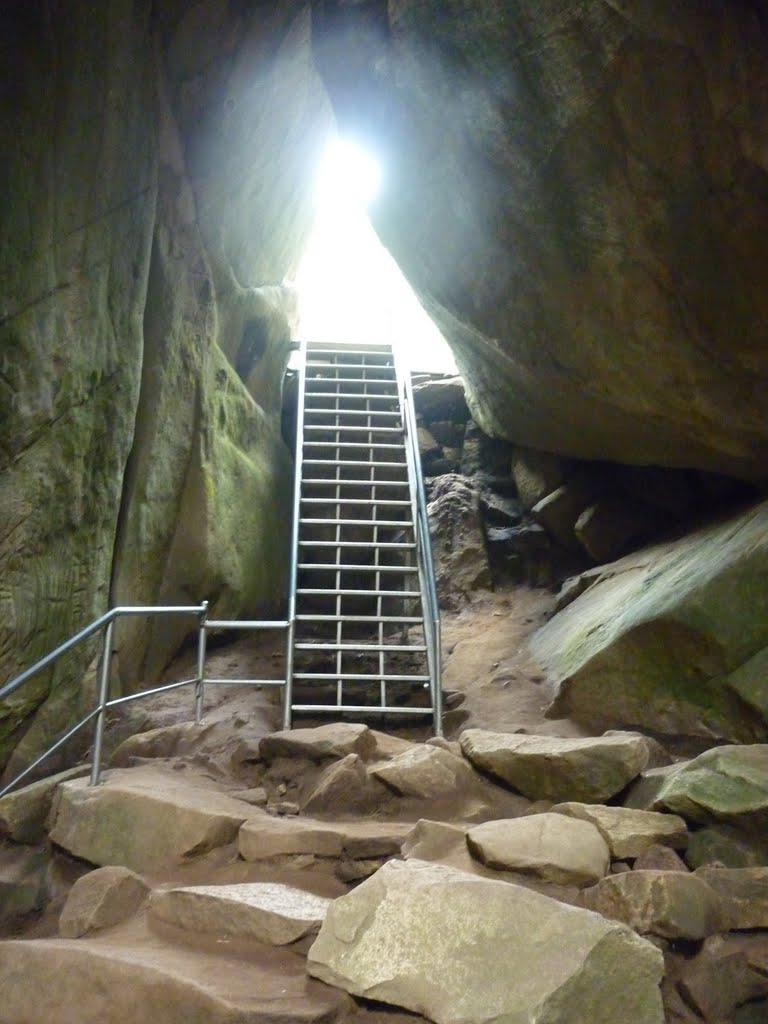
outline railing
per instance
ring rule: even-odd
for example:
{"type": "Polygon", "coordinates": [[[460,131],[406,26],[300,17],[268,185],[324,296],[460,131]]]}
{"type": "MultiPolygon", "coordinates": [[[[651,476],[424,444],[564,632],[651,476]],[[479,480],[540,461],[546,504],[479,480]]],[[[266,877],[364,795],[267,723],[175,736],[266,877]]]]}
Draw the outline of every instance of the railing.
{"type": "Polygon", "coordinates": [[[94,722],[90,785],[97,785],[100,781],[104,732],[107,711],[126,703],[188,686],[195,686],[194,706],[195,722],[201,724],[205,685],[234,685],[285,686],[285,680],[206,678],[205,671],[208,632],[213,629],[257,630],[286,629],[290,626],[288,620],[207,620],[208,602],[204,601],[200,605],[176,606],[115,607],[69,639],[0,689],[0,701],[12,695],[31,679],[54,664],[59,658],[104,629],[97,704],[90,712],[0,790],[0,798],[9,792],[90,723],[94,722]],[[116,698],[109,698],[111,657],[115,622],[123,616],[197,616],[198,623],[197,674],[192,678],[166,684],[116,698]]]}
{"type": "Polygon", "coordinates": [[[393,344],[393,351],[401,393],[401,403],[404,414],[404,429],[406,440],[406,455],[411,482],[412,504],[416,533],[418,566],[422,592],[426,599],[424,622],[434,721],[434,729],[437,736],[443,736],[443,703],[442,682],[441,623],[427,510],[427,504],[419,446],[410,370],[403,366],[396,348],[393,344]]]}

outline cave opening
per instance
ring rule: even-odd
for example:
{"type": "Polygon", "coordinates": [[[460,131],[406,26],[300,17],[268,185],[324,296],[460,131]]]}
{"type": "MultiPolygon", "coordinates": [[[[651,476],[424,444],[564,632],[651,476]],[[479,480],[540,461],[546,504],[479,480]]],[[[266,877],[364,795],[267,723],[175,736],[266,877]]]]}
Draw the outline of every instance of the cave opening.
{"type": "Polygon", "coordinates": [[[314,185],[315,221],[294,280],[298,303],[298,337],[337,344],[392,344],[402,355],[404,364],[414,371],[437,373],[456,373],[456,365],[448,344],[421,304],[397,264],[378,237],[367,214],[384,184],[386,170],[378,156],[352,138],[333,137],[320,158],[314,185]]]}

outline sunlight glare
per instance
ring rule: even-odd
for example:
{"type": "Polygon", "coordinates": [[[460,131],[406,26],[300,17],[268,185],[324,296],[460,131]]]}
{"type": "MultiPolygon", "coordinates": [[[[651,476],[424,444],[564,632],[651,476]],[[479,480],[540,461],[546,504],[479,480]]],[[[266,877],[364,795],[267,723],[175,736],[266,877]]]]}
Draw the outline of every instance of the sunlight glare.
{"type": "Polygon", "coordinates": [[[361,210],[366,209],[379,192],[382,174],[379,162],[373,155],[348,139],[337,138],[330,143],[321,161],[317,181],[318,201],[321,208],[353,208],[361,210]]]}

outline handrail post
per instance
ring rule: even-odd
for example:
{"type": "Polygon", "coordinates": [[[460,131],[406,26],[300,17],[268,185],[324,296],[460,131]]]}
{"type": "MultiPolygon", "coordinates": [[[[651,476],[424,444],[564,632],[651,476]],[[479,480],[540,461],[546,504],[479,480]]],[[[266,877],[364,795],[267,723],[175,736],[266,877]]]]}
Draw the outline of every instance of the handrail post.
{"type": "Polygon", "coordinates": [[[205,667],[207,636],[207,627],[206,623],[209,604],[207,600],[202,602],[202,609],[199,616],[198,649],[197,656],[197,677],[195,687],[195,724],[200,726],[202,719],[205,676],[205,667]]]}
{"type": "Polygon", "coordinates": [[[297,389],[296,443],[294,477],[293,512],[291,534],[291,554],[288,608],[288,625],[286,641],[286,679],[284,691],[283,717],[282,726],[285,731],[292,727],[294,651],[299,553],[299,528],[303,450],[304,416],[304,395],[306,383],[306,360],[307,346],[306,341],[301,341],[299,371],[297,389]]]}
{"type": "Polygon", "coordinates": [[[109,694],[110,668],[112,649],[112,641],[115,617],[109,619],[106,628],[104,638],[101,668],[100,672],[99,703],[95,724],[90,785],[95,786],[99,785],[101,770],[101,761],[106,713],[105,709],[109,694]]]}

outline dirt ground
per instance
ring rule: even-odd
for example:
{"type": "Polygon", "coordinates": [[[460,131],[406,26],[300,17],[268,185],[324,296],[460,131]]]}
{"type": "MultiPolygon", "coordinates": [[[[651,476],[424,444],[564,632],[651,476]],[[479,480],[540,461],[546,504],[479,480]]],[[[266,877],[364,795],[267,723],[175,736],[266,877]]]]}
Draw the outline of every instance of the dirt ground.
{"type": "MultiPolygon", "coordinates": [[[[445,710],[444,727],[447,738],[454,739],[464,728],[474,727],[562,736],[587,735],[578,725],[568,720],[547,720],[543,714],[552,697],[551,687],[528,649],[528,639],[552,614],[555,596],[548,590],[519,586],[477,593],[461,610],[442,612],[443,687],[447,691],[458,691],[465,696],[462,704],[445,710]]],[[[212,678],[280,679],[285,673],[284,634],[274,632],[211,639],[205,673],[212,678]]],[[[207,685],[204,703],[205,722],[224,721],[237,717],[266,734],[281,728],[279,688],[254,686],[207,685]]],[[[191,720],[195,714],[191,686],[127,705],[111,722],[112,746],[131,733],[191,720]]],[[[429,720],[415,724],[411,719],[373,716],[367,721],[373,726],[412,740],[426,739],[433,732],[429,720]]],[[[191,649],[181,654],[165,673],[164,682],[193,677],[195,673],[195,652],[191,649]]],[[[296,716],[294,725],[312,725],[333,719],[296,716]]]]}

